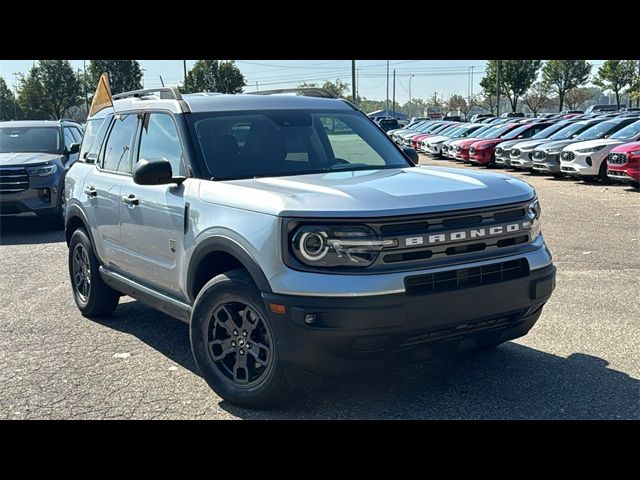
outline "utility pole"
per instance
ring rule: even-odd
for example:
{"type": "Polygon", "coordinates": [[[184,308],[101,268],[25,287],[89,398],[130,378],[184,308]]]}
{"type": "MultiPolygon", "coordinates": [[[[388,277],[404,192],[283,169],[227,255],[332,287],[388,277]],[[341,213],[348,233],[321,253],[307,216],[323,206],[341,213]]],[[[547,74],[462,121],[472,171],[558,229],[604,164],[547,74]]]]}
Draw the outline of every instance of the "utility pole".
{"type": "Polygon", "coordinates": [[[186,60],[183,60],[183,65],[184,79],[183,88],[186,84],[187,74],[187,71],[186,60]]]}
{"type": "Polygon", "coordinates": [[[501,63],[500,65],[500,60],[497,60],[496,77],[496,116],[500,117],[500,69],[501,63]]]}
{"type": "Polygon", "coordinates": [[[256,91],[259,91],[259,88],[258,81],[254,82],[256,83],[256,91]]]}
{"type": "Polygon", "coordinates": [[[160,81],[163,88],[164,87],[164,83],[161,75],[158,77],[160,77],[160,81]]]}
{"type": "Polygon", "coordinates": [[[17,77],[19,74],[18,72],[14,72],[14,103],[13,101],[14,107],[14,120],[17,120],[17,97],[18,99],[17,90],[17,77]]]}
{"type": "Polygon", "coordinates": [[[386,93],[385,106],[385,116],[389,116],[388,115],[389,108],[388,110],[389,103],[388,101],[389,99],[389,60],[387,60],[386,65],[386,93]]]}
{"type": "Polygon", "coordinates": [[[83,82],[85,98],[87,113],[88,116],[89,109],[89,105],[87,87],[86,66],[86,60],[83,60],[83,82]]]}
{"type": "Polygon", "coordinates": [[[409,119],[413,118],[412,117],[412,102],[411,87],[411,83],[412,79],[414,76],[414,74],[411,74],[409,80],[409,119]]]}
{"type": "Polygon", "coordinates": [[[472,99],[474,95],[473,88],[473,84],[474,70],[474,66],[471,66],[471,87],[470,85],[471,92],[471,96],[470,94],[471,99],[472,99]]]}
{"type": "Polygon", "coordinates": [[[394,68],[393,73],[393,94],[392,107],[393,115],[395,118],[396,113],[395,106],[396,83],[396,72],[394,68]]]}
{"type": "Polygon", "coordinates": [[[355,60],[351,60],[352,66],[352,98],[353,104],[357,106],[356,87],[356,73],[355,60]]]}
{"type": "Polygon", "coordinates": [[[470,101],[470,88],[471,83],[470,78],[470,67],[468,67],[468,80],[467,98],[467,102],[469,105],[470,101]]]}

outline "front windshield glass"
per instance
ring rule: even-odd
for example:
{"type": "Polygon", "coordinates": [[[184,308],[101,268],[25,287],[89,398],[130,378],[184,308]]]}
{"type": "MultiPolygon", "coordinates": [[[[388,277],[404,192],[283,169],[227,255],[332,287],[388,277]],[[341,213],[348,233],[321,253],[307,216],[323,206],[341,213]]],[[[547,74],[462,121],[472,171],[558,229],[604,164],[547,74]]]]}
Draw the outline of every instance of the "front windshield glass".
{"type": "Polygon", "coordinates": [[[545,139],[554,134],[560,130],[566,128],[567,124],[552,124],[531,137],[532,140],[545,139]]]}
{"type": "Polygon", "coordinates": [[[578,123],[572,124],[560,130],[548,138],[551,140],[563,140],[571,138],[574,135],[588,128],[585,124],[578,123]]]}
{"type": "Polygon", "coordinates": [[[576,139],[581,141],[588,140],[595,140],[603,137],[619,126],[618,122],[605,121],[591,127],[586,130],[576,137],[576,139]]]}
{"type": "Polygon", "coordinates": [[[528,125],[524,125],[522,126],[517,128],[511,131],[503,137],[502,138],[506,140],[514,139],[519,135],[527,130],[532,126],[528,125]]]}
{"type": "Polygon", "coordinates": [[[613,134],[610,138],[613,139],[624,140],[628,140],[635,139],[640,133],[640,121],[638,121],[633,123],[613,134]]]}
{"type": "Polygon", "coordinates": [[[56,127],[0,127],[0,153],[18,153],[29,152],[62,153],[62,144],[60,136],[60,129],[56,127]]]}
{"type": "Polygon", "coordinates": [[[199,147],[198,155],[208,171],[210,177],[218,180],[331,172],[397,168],[410,166],[408,161],[383,132],[358,112],[277,110],[267,112],[197,113],[186,116],[192,134],[199,147]]]}

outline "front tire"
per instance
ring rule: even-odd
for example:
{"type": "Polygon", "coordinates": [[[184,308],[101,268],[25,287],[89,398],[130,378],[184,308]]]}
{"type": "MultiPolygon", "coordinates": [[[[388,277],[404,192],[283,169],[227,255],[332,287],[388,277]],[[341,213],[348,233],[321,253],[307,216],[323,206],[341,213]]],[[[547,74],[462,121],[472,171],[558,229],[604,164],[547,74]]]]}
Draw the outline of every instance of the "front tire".
{"type": "Polygon", "coordinates": [[[75,302],[83,315],[89,317],[98,317],[111,315],[117,306],[120,294],[105,284],[102,279],[99,272],[99,262],[93,251],[92,243],[84,229],[78,228],[72,235],[69,245],[69,271],[75,302]]]}
{"type": "Polygon", "coordinates": [[[215,276],[203,287],[195,300],[190,325],[190,337],[192,352],[196,363],[210,387],[221,397],[230,403],[249,408],[264,409],[274,407],[286,397],[291,388],[286,376],[283,362],[279,358],[276,339],[262,298],[252,279],[243,268],[215,276]]]}

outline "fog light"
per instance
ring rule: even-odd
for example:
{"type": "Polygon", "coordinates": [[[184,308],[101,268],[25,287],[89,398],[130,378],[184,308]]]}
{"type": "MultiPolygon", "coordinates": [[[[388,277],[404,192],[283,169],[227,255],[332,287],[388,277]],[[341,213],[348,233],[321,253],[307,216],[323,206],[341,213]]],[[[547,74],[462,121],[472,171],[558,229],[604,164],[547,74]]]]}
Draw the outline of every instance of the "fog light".
{"type": "Polygon", "coordinates": [[[48,188],[43,188],[38,190],[38,197],[42,202],[46,202],[49,203],[51,198],[50,189],[48,188]]]}
{"type": "Polygon", "coordinates": [[[310,325],[315,323],[316,321],[316,315],[314,314],[307,314],[304,319],[305,323],[309,324],[310,325]]]}
{"type": "Polygon", "coordinates": [[[590,166],[592,166],[592,161],[591,157],[587,157],[586,159],[586,163],[590,166]]]}

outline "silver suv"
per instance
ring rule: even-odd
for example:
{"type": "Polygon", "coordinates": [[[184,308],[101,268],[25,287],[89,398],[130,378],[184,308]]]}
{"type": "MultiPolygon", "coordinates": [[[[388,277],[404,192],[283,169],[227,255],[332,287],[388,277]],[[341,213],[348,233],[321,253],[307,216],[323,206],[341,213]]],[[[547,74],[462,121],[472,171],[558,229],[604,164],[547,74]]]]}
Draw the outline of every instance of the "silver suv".
{"type": "Polygon", "coordinates": [[[89,119],[79,161],[68,172],[65,193],[67,200],[66,235],[69,247],[69,270],[75,300],[83,315],[108,316],[116,309],[120,295],[128,295],[189,324],[193,356],[206,381],[223,399],[244,406],[263,408],[279,403],[292,388],[316,383],[319,378],[352,373],[474,348],[491,347],[529,332],[555,287],[555,268],[540,230],[540,206],[533,188],[511,176],[414,165],[415,151],[399,148],[363,113],[345,100],[284,95],[179,94],[176,90],[130,92],[116,97],[114,105],[89,119]]]}

